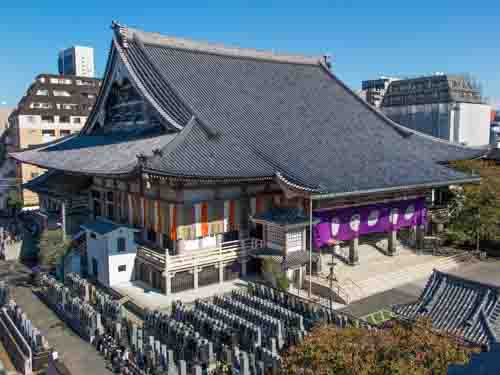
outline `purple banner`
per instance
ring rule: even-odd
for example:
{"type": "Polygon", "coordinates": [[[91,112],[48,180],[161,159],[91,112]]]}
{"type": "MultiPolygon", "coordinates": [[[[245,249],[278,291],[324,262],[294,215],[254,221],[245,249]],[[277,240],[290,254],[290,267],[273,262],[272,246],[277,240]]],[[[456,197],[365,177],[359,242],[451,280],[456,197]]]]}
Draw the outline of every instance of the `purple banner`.
{"type": "Polygon", "coordinates": [[[320,220],[320,223],[316,224],[314,228],[314,240],[316,248],[327,244],[329,240],[333,239],[340,240],[348,240],[364,234],[386,232],[404,227],[425,224],[426,220],[426,216],[425,197],[416,199],[363,206],[315,212],[314,216],[320,220]]]}

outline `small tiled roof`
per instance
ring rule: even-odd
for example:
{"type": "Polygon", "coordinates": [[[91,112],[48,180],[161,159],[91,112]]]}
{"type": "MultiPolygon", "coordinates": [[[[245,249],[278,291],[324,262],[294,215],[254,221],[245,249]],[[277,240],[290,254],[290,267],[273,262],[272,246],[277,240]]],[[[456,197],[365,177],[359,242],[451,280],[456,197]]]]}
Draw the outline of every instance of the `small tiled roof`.
{"type": "MultiPolygon", "coordinates": [[[[304,189],[315,194],[348,194],[387,190],[397,190],[425,186],[431,187],[456,183],[478,181],[478,177],[459,172],[441,164],[446,161],[473,158],[482,155],[484,151],[451,144],[407,129],[393,122],[361,99],[332,73],[321,58],[280,55],[272,53],[196,42],[146,32],[114,24],[115,40],[113,48],[123,61],[134,85],[163,118],[179,132],[172,142],[167,138],[126,141],[115,152],[114,148],[60,150],[61,157],[47,149],[28,151],[12,155],[20,161],[57,169],[80,170],[84,173],[128,173],[136,164],[135,155],[141,152],[147,155],[141,170],[151,174],[209,179],[213,178],[228,179],[279,178],[294,188],[304,189]],[[161,152],[151,156],[152,148],[159,148],[161,152]]],[[[85,138],[93,134],[90,122],[81,137],[85,138]]]]}
{"type": "Polygon", "coordinates": [[[474,344],[485,345],[496,341],[500,334],[500,287],[481,283],[438,271],[434,271],[419,299],[413,303],[393,306],[393,310],[398,316],[410,319],[421,317],[427,317],[431,319],[434,328],[461,337],[465,340],[474,344]]]}
{"type": "Polygon", "coordinates": [[[81,228],[103,235],[114,231],[121,228],[132,229],[137,230],[129,225],[123,224],[118,224],[110,221],[100,220],[99,219],[94,221],[81,225],[81,228]]]}
{"type": "MultiPolygon", "coordinates": [[[[304,210],[299,208],[285,207],[281,207],[277,208],[273,208],[267,211],[253,216],[252,219],[255,221],[265,222],[284,226],[308,225],[310,218],[305,214],[304,210]]],[[[313,224],[314,224],[320,221],[313,217],[313,224]]]]}

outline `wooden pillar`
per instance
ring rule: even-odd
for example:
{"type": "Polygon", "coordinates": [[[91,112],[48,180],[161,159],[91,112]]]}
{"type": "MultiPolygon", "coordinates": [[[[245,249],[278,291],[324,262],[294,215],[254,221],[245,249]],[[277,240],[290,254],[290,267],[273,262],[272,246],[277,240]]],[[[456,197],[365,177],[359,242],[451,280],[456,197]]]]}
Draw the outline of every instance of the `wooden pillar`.
{"type": "Polygon", "coordinates": [[[360,238],[356,237],[350,241],[349,248],[349,264],[351,265],[355,265],[359,264],[359,239],[360,238]]]}
{"type": "Polygon", "coordinates": [[[198,273],[200,269],[195,263],[195,265],[193,269],[193,273],[194,289],[198,289],[199,285],[198,278],[198,273]]]}
{"type": "Polygon", "coordinates": [[[388,254],[389,256],[393,256],[397,254],[397,230],[391,230],[388,235],[388,254]]]}
{"type": "Polygon", "coordinates": [[[224,281],[224,265],[221,261],[219,264],[219,283],[223,283],[224,281]]]}
{"type": "Polygon", "coordinates": [[[172,278],[174,275],[169,272],[165,272],[165,294],[167,295],[171,295],[172,293],[172,278]]]}
{"type": "Polygon", "coordinates": [[[245,259],[246,260],[241,261],[241,276],[243,277],[247,275],[247,262],[249,262],[245,259]]]}
{"type": "Polygon", "coordinates": [[[422,251],[423,249],[424,243],[425,227],[424,225],[420,225],[416,227],[416,247],[418,251],[422,251]]]}

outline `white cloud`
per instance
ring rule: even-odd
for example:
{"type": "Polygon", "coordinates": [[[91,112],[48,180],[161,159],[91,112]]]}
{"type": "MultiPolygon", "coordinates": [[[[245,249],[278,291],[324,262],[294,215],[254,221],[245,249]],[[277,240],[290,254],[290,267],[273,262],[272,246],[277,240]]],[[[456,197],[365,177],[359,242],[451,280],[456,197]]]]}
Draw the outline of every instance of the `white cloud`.
{"type": "Polygon", "coordinates": [[[5,105],[3,106],[7,105],[7,102],[6,101],[2,101],[1,103],[0,101],[0,105],[5,105]]]}

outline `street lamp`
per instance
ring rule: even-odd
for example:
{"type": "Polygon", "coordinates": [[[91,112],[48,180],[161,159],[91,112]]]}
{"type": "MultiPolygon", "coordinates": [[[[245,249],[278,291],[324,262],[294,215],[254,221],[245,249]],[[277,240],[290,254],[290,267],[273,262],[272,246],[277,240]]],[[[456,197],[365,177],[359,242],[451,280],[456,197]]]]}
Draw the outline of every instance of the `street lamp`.
{"type": "Polygon", "coordinates": [[[334,273],[334,266],[336,265],[335,260],[335,256],[336,250],[340,247],[335,239],[331,238],[327,242],[328,247],[330,247],[332,251],[331,254],[330,273],[328,277],[329,278],[330,296],[330,308],[333,309],[333,281],[336,280],[334,273]]]}

